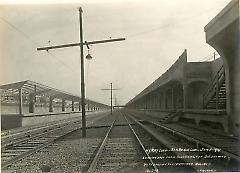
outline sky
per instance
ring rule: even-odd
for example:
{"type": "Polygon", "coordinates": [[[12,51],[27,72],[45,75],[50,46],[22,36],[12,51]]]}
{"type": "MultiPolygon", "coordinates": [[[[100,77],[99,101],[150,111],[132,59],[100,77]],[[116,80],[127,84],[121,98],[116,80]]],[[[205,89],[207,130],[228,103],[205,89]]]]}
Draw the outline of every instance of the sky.
{"type": "MultiPolygon", "coordinates": [[[[89,41],[125,37],[126,41],[94,45],[91,46],[89,52],[93,58],[92,60],[85,60],[85,75],[86,97],[93,100],[110,105],[110,92],[101,90],[104,88],[110,88],[110,83],[113,82],[113,88],[121,89],[114,91],[114,96],[118,105],[124,105],[165,72],[177,59],[186,48],[188,52],[188,61],[202,61],[216,50],[207,44],[205,38],[204,26],[224,8],[231,0],[117,0],[100,0],[49,1],[29,1],[0,0],[0,85],[25,80],[31,80],[65,91],[78,95],[80,95],[80,51],[79,47],[75,47],[45,51],[36,51],[37,47],[73,43],[79,43],[79,7],[83,8],[83,23],[84,41],[89,41]]],[[[85,57],[88,52],[86,46],[84,52],[85,57]]]]}

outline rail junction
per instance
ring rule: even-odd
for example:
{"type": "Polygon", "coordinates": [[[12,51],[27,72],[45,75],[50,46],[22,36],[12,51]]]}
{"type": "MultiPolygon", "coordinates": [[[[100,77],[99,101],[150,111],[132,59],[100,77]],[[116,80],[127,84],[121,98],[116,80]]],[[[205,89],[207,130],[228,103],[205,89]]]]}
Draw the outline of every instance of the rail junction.
{"type": "MultiPolygon", "coordinates": [[[[240,80],[240,72],[239,1],[233,0],[213,19],[208,23],[204,29],[206,33],[206,41],[218,51],[219,58],[206,62],[187,62],[187,49],[181,54],[168,70],[132,99],[126,105],[118,106],[112,106],[112,82],[111,86],[111,106],[106,105],[89,99],[84,100],[79,96],[29,80],[8,84],[1,85],[1,171],[6,173],[21,172],[84,172],[88,173],[105,172],[154,172],[240,172],[240,120],[239,116],[240,110],[240,92],[239,88],[240,80]],[[82,118],[81,113],[86,110],[86,120],[82,118]],[[88,131],[86,136],[81,135],[84,130],[88,131]],[[81,121],[86,121],[85,125],[81,121]]],[[[91,44],[80,42],[73,46],[80,46],[91,44]]],[[[44,47],[50,50],[52,46],[44,47]]],[[[61,48],[67,45],[60,45],[61,48]]]]}

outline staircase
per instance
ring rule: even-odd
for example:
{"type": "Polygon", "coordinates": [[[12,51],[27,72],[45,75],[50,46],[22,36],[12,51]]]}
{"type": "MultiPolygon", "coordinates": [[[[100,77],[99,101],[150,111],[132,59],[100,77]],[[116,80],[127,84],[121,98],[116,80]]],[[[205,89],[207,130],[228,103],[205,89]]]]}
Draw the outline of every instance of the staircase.
{"type": "Polygon", "coordinates": [[[203,105],[205,109],[226,109],[226,88],[225,75],[225,71],[223,65],[219,70],[215,76],[213,80],[203,97],[203,105]]]}

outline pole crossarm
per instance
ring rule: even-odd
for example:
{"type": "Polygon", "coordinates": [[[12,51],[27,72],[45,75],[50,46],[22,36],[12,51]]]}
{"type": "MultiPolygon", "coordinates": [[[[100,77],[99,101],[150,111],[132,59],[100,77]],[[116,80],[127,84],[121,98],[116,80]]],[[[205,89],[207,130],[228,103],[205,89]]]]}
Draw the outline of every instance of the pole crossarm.
{"type": "Polygon", "coordinates": [[[100,89],[103,90],[122,90],[120,89],[100,89]]]}
{"type": "MultiPolygon", "coordinates": [[[[80,65],[81,83],[81,100],[78,101],[81,101],[82,113],[82,137],[86,137],[86,122],[85,103],[85,93],[84,74],[84,57],[83,46],[85,45],[88,49],[90,48],[89,45],[105,43],[111,42],[122,41],[126,39],[124,38],[120,38],[100,40],[93,41],[87,42],[88,41],[83,41],[83,33],[82,14],[83,12],[81,6],[79,9],[79,39],[80,39],[79,43],[74,43],[58,45],[54,46],[43,47],[39,47],[38,46],[37,51],[45,50],[47,51],[51,49],[55,49],[71,47],[79,46],[80,48],[80,58],[81,62],[80,65]]],[[[112,112],[112,100],[111,102],[111,114],[112,112]]],[[[111,99],[112,97],[112,89],[111,91],[111,99]]],[[[111,90],[112,88],[112,82],[111,84],[111,90]]]]}
{"type": "Polygon", "coordinates": [[[109,91],[110,89],[110,93],[111,99],[110,97],[111,103],[110,101],[111,107],[111,114],[112,116],[113,108],[112,102],[113,100],[113,90],[122,90],[118,88],[113,88],[113,84],[111,82],[110,84],[110,88],[104,88],[100,90],[103,90],[107,91],[105,90],[109,91]]]}
{"type": "MultiPolygon", "coordinates": [[[[61,48],[70,47],[80,46],[81,44],[81,43],[73,43],[69,44],[65,44],[54,46],[42,47],[36,49],[39,51],[44,50],[48,50],[47,51],[51,49],[57,49],[61,48]]],[[[117,38],[115,39],[111,39],[101,40],[86,42],[86,41],[81,45],[85,45],[88,47],[89,45],[98,44],[106,43],[110,42],[123,41],[126,39],[124,38],[117,38]]]]}

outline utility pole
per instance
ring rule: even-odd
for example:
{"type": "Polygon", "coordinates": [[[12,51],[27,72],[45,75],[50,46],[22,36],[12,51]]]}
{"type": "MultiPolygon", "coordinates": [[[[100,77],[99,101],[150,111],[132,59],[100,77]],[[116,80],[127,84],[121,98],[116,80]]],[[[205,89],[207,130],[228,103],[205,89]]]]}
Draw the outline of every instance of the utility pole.
{"type": "Polygon", "coordinates": [[[112,101],[113,95],[112,97],[113,93],[112,91],[113,87],[112,89],[112,83],[110,83],[110,87],[111,95],[110,93],[111,97],[111,116],[112,114],[113,108],[112,105],[113,107],[112,101]]]}
{"type": "Polygon", "coordinates": [[[111,116],[112,114],[113,108],[112,104],[113,96],[113,90],[121,90],[119,89],[114,89],[112,83],[110,83],[110,89],[100,89],[103,90],[110,90],[110,98],[111,112],[111,116]]]}
{"type": "Polygon", "coordinates": [[[115,94],[114,97],[114,104],[113,109],[115,107],[116,108],[120,108],[118,107],[119,105],[118,99],[119,100],[116,96],[115,94]]]}
{"type": "Polygon", "coordinates": [[[79,9],[79,17],[80,23],[79,21],[80,27],[79,26],[80,30],[80,35],[79,33],[80,41],[80,46],[81,62],[81,70],[80,68],[81,72],[81,99],[82,115],[82,137],[86,137],[86,121],[85,104],[85,92],[84,75],[84,63],[83,46],[83,37],[82,20],[82,11],[83,13],[81,6],[79,9]]]}
{"type": "Polygon", "coordinates": [[[83,33],[82,18],[82,14],[83,12],[81,6],[79,9],[79,22],[80,28],[79,33],[80,33],[79,37],[80,39],[80,43],[63,44],[61,45],[53,46],[49,46],[45,47],[37,48],[38,51],[42,50],[46,50],[47,51],[51,49],[56,49],[68,47],[80,46],[81,62],[81,70],[80,68],[81,74],[81,98],[82,116],[82,137],[86,137],[86,124],[85,105],[85,93],[84,74],[84,58],[83,49],[83,45],[86,45],[89,49],[89,45],[104,43],[110,42],[121,41],[125,40],[125,38],[109,39],[86,42],[88,41],[83,42],[83,33]]]}

